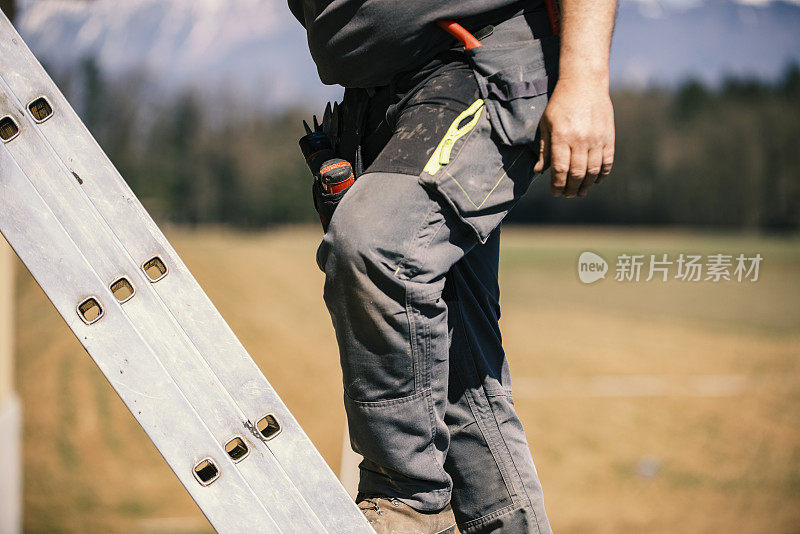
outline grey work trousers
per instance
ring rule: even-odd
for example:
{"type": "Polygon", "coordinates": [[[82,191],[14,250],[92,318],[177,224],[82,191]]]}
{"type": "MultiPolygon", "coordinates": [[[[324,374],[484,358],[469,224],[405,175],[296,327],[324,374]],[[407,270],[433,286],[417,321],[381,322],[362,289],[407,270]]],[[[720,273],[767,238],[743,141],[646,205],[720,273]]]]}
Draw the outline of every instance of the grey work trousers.
{"type": "Polygon", "coordinates": [[[501,343],[498,274],[499,228],[482,245],[449,208],[419,184],[415,175],[376,173],[363,175],[341,201],[319,251],[318,260],[326,275],[325,296],[334,324],[340,349],[344,379],[344,396],[353,447],[362,455],[359,495],[395,497],[418,510],[433,511],[452,503],[462,532],[550,532],[540,485],[522,425],[514,409],[508,364],[501,343]]]}
{"type": "MultiPolygon", "coordinates": [[[[367,170],[350,189],[337,207],[316,258],[326,276],[324,296],[335,328],[343,370],[344,398],[353,449],[361,454],[359,498],[378,496],[398,499],[419,511],[437,511],[451,503],[461,532],[550,533],[542,491],[522,425],[514,407],[509,367],[501,341],[498,274],[500,222],[531,182],[534,155],[529,147],[502,146],[495,141],[487,113],[483,113],[472,131],[457,143],[449,162],[433,175],[367,170]]],[[[417,110],[441,104],[440,92],[453,85],[435,76],[411,103],[417,110]]],[[[543,108],[547,94],[533,103],[543,108]]]]}

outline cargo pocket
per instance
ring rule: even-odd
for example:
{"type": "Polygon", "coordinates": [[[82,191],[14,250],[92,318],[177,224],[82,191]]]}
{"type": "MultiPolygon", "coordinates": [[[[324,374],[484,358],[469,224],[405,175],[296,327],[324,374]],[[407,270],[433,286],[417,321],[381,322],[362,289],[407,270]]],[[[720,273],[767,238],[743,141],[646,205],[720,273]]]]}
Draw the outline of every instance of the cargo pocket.
{"type": "MultiPolygon", "coordinates": [[[[371,462],[384,476],[390,473],[393,480],[402,482],[409,486],[424,487],[426,491],[443,492],[449,489],[449,477],[442,468],[441,450],[447,447],[446,437],[436,433],[433,415],[433,407],[430,390],[425,390],[410,396],[391,400],[368,402],[356,401],[345,393],[344,398],[353,449],[371,462]]],[[[369,482],[374,482],[376,477],[370,476],[366,481],[362,475],[359,491],[369,494],[385,494],[386,487],[371,487],[369,482]]]]}
{"type": "Polygon", "coordinates": [[[479,99],[456,118],[428,161],[418,179],[422,185],[437,192],[455,211],[459,217],[474,233],[483,244],[520,197],[525,193],[533,178],[533,153],[528,146],[511,146],[499,145],[492,137],[492,128],[484,99],[479,99]]]}
{"type": "Polygon", "coordinates": [[[548,101],[548,95],[555,86],[558,39],[551,37],[543,39],[528,39],[514,42],[488,43],[467,51],[495,136],[501,144],[510,146],[531,145],[538,142],[538,125],[548,101]]]}

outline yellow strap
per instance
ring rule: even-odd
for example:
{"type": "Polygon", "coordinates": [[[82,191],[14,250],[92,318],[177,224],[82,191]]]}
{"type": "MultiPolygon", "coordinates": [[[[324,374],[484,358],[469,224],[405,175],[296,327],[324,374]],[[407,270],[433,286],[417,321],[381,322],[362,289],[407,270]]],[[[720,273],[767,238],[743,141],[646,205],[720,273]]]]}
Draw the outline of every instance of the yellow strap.
{"type": "Polygon", "coordinates": [[[484,100],[478,99],[455,119],[431,156],[424,168],[423,171],[431,175],[435,175],[440,168],[448,164],[450,160],[451,151],[457,140],[472,130],[478,122],[484,107],[484,100]],[[472,119],[466,124],[459,128],[459,125],[472,115],[472,119]]]}

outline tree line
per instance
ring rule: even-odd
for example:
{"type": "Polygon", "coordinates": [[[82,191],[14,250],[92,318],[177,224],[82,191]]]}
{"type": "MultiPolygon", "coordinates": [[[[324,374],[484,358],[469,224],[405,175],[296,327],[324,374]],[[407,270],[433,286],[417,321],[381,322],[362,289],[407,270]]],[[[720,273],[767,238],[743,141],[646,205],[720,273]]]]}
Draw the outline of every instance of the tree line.
{"type": "Polygon", "coordinates": [[[547,180],[532,189],[515,210],[512,217],[519,222],[546,222],[700,226],[750,230],[796,230],[800,225],[800,67],[791,64],[779,80],[768,82],[746,78],[729,78],[715,88],[710,88],[695,80],[688,80],[674,90],[619,91],[612,95],[615,106],[617,139],[615,163],[612,175],[593,189],[587,197],[576,202],[551,198],[546,191],[547,180]]]}
{"type": "MultiPolygon", "coordinates": [[[[617,130],[616,159],[612,175],[583,199],[568,200],[550,197],[547,176],[537,182],[509,216],[512,222],[702,226],[749,230],[797,230],[800,226],[800,68],[792,64],[778,80],[768,82],[747,78],[730,78],[713,88],[691,79],[673,89],[620,90],[613,93],[617,130]]],[[[86,60],[81,67],[58,83],[138,196],[158,220],[184,224],[226,224],[246,228],[317,220],[311,203],[310,176],[296,144],[303,131],[300,120],[311,115],[308,110],[292,109],[277,115],[238,108],[233,100],[211,108],[191,92],[165,102],[150,90],[145,75],[136,73],[115,81],[104,80],[93,60],[86,60]]]]}

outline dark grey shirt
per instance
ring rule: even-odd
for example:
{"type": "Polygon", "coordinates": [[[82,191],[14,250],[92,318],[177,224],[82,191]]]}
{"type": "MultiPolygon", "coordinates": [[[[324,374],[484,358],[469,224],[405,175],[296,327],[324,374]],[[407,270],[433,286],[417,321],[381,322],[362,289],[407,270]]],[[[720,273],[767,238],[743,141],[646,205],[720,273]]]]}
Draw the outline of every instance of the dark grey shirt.
{"type": "Polygon", "coordinates": [[[456,20],[469,29],[476,29],[503,20],[521,8],[541,4],[540,0],[287,0],[291,11],[307,30],[310,50],[323,83],[342,85],[346,87],[374,87],[388,84],[395,74],[414,68],[454,44],[454,39],[435,25],[435,21],[442,19],[456,20]]]}

